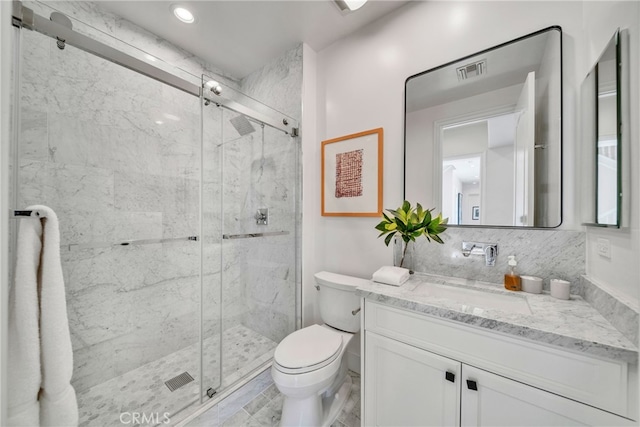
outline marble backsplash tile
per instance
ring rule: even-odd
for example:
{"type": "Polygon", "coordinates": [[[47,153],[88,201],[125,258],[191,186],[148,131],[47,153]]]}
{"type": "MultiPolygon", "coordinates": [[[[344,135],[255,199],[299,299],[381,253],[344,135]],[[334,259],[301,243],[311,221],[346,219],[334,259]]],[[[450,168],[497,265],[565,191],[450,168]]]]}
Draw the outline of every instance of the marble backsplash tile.
{"type": "Polygon", "coordinates": [[[638,326],[640,317],[637,303],[616,293],[612,290],[596,282],[585,275],[581,276],[582,292],[582,296],[588,302],[601,314],[617,329],[635,345],[639,346],[639,333],[638,326]]]}
{"type": "Polygon", "coordinates": [[[503,276],[508,271],[507,259],[508,255],[516,255],[518,274],[543,277],[545,289],[549,289],[549,279],[557,278],[571,281],[571,293],[580,294],[580,278],[585,272],[585,233],[580,231],[464,228],[450,227],[442,236],[445,243],[441,245],[433,242],[429,243],[423,237],[417,240],[413,257],[413,269],[420,272],[485,281],[495,283],[503,283],[503,276]],[[470,242],[497,243],[499,253],[494,267],[486,267],[484,257],[476,255],[464,257],[461,250],[462,241],[470,242]]]}

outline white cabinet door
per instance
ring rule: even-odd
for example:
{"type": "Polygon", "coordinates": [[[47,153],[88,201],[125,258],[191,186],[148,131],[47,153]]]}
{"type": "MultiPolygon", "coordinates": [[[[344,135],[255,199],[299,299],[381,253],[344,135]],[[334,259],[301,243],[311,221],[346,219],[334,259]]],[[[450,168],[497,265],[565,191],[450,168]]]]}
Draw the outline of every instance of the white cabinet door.
{"type": "Polygon", "coordinates": [[[585,426],[603,426],[636,425],[629,420],[572,400],[466,365],[462,365],[461,426],[585,426]]]}
{"type": "Polygon", "coordinates": [[[365,332],[365,365],[364,369],[365,403],[363,425],[371,426],[459,426],[460,378],[461,363],[370,332],[365,332]]]}

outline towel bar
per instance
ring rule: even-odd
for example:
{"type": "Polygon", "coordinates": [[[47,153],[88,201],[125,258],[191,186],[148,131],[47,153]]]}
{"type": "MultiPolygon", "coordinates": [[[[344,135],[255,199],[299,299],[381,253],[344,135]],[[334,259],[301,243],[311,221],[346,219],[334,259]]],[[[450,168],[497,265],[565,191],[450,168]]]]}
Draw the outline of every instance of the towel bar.
{"type": "Polygon", "coordinates": [[[75,250],[95,249],[100,248],[123,246],[132,246],[149,244],[164,243],[180,241],[199,241],[199,236],[188,236],[186,237],[155,239],[129,240],[112,243],[107,242],[76,244],[70,244],[66,245],[70,251],[75,250]]]}
{"type": "Polygon", "coordinates": [[[288,235],[290,231],[277,231],[273,232],[263,232],[257,233],[235,234],[223,234],[223,240],[238,239],[250,238],[261,237],[275,236],[284,235],[288,235]]]}
{"type": "MultiPolygon", "coordinates": [[[[32,210],[12,210],[12,217],[14,218],[27,217],[31,217],[33,212],[32,210]]],[[[37,217],[43,216],[40,211],[36,211],[35,213],[37,217]]]]}

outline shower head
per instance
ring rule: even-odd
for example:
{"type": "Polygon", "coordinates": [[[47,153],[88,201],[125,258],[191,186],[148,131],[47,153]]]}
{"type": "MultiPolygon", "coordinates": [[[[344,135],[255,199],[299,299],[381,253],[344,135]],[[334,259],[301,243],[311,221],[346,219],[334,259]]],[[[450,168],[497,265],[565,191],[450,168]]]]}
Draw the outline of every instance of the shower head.
{"type": "Polygon", "coordinates": [[[240,115],[229,120],[232,125],[240,135],[240,136],[244,136],[251,133],[255,131],[255,129],[244,115],[240,115]]]}

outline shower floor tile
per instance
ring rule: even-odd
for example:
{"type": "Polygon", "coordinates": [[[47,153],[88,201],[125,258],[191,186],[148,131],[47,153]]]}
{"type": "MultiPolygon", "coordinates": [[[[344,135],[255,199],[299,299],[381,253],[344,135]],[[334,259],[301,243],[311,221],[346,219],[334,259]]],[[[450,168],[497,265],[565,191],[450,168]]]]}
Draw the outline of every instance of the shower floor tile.
{"type": "MultiPolygon", "coordinates": [[[[99,426],[140,425],[154,425],[165,421],[165,413],[169,416],[198,400],[200,391],[199,376],[199,343],[190,346],[77,394],[80,414],[79,427],[99,426]],[[168,388],[164,382],[186,371],[196,380],[172,392],[168,388]]],[[[205,391],[209,386],[217,390],[225,388],[268,360],[272,357],[277,343],[242,325],[239,325],[224,331],[223,352],[222,383],[219,387],[220,366],[219,361],[219,336],[214,336],[204,340],[205,391]]]]}

